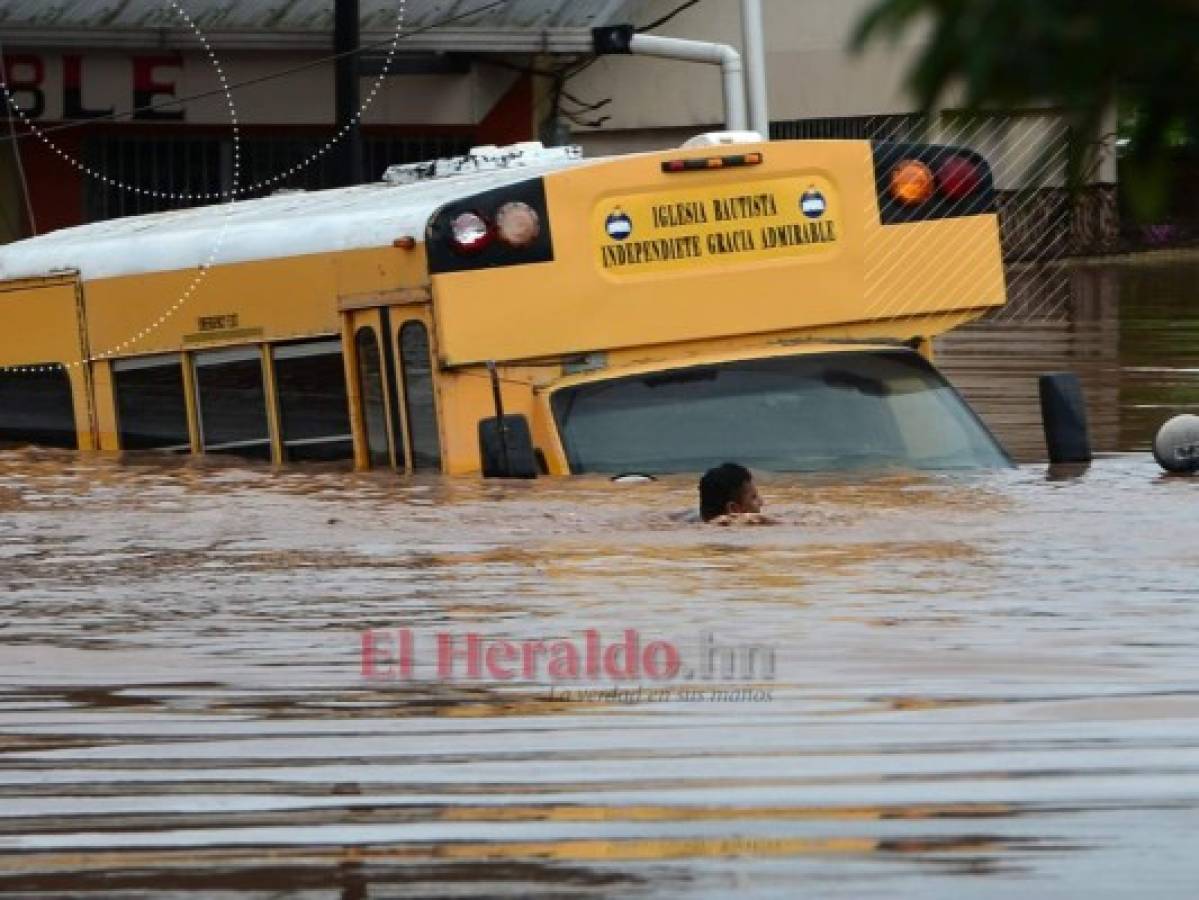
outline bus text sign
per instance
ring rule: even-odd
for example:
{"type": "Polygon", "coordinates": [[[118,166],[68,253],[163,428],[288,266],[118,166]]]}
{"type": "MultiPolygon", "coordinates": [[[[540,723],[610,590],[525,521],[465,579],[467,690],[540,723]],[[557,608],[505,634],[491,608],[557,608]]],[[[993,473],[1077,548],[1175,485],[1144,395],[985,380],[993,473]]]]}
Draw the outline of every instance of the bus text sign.
{"type": "Polygon", "coordinates": [[[830,249],[841,240],[839,211],[833,186],[825,179],[817,177],[791,177],[713,188],[685,189],[609,199],[596,210],[600,268],[612,275],[655,272],[789,258],[830,249]]]}

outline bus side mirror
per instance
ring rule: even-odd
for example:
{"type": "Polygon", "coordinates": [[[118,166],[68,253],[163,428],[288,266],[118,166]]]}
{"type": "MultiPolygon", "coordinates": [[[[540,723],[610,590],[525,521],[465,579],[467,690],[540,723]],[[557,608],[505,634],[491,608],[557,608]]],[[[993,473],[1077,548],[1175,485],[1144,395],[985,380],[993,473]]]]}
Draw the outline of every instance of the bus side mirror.
{"type": "Polygon", "coordinates": [[[482,418],[479,423],[479,441],[483,476],[489,478],[537,478],[536,455],[527,418],[522,415],[505,415],[502,420],[498,417],[482,418]]]}
{"type": "Polygon", "coordinates": [[[1093,459],[1084,395],[1077,375],[1070,373],[1053,373],[1041,376],[1039,383],[1043,425],[1049,458],[1051,464],[1072,463],[1089,463],[1093,459]]]}

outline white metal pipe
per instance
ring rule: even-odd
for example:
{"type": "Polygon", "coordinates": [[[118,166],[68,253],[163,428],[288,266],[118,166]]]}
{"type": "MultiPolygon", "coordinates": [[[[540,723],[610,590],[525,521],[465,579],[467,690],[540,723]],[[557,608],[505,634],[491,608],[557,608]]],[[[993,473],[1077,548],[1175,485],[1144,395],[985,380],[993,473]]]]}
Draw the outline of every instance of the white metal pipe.
{"type": "Polygon", "coordinates": [[[761,0],[742,0],[742,21],[750,129],[769,139],[769,120],[763,17],[761,0]]]}
{"type": "Polygon", "coordinates": [[[730,131],[747,131],[744,74],[741,56],[736,49],[728,45],[643,34],[635,34],[630,41],[629,50],[633,54],[720,65],[722,69],[726,127],[730,131]]]}

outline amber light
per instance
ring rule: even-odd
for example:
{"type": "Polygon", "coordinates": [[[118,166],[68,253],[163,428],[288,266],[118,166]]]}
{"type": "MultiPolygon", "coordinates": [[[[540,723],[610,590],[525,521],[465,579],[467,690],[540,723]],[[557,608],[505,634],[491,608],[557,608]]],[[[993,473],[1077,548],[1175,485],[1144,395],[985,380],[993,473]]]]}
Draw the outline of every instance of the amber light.
{"type": "Polygon", "coordinates": [[[661,165],[662,171],[668,173],[762,165],[764,161],[763,153],[752,153],[665,161],[661,165]]]}
{"type": "Polygon", "coordinates": [[[904,160],[897,164],[892,171],[890,190],[893,197],[900,202],[910,206],[926,202],[933,194],[935,183],[933,174],[928,166],[918,160],[904,160]]]}

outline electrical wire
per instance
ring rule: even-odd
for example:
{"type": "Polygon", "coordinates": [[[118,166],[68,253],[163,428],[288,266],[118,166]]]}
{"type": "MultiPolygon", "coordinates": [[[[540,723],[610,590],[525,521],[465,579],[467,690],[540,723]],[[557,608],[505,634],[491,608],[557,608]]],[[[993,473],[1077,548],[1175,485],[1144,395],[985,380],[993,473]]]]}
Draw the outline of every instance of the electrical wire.
{"type": "Polygon", "coordinates": [[[582,111],[586,111],[591,112],[596,111],[612,103],[614,98],[606,98],[594,103],[587,103],[581,100],[566,90],[562,90],[561,93],[562,98],[580,107],[582,111]]]}
{"type": "MultiPolygon", "coordinates": [[[[83,120],[69,122],[38,129],[42,135],[83,127],[107,120],[111,121],[133,116],[142,112],[153,111],[219,95],[242,88],[252,86],[328,64],[347,57],[390,46],[393,42],[424,33],[506,5],[511,0],[493,0],[481,6],[399,34],[377,42],[365,44],[353,49],[326,56],[289,68],[215,89],[183,97],[179,97],[121,111],[114,111],[83,120]]],[[[4,141],[19,141],[33,136],[32,131],[18,135],[14,134],[4,141]]],[[[0,51],[0,64],[4,53],[0,51]]]]}
{"type": "Polygon", "coordinates": [[[646,32],[654,30],[667,23],[686,10],[698,4],[701,0],[688,0],[675,9],[646,25],[635,29],[639,32],[646,32]]]}
{"type": "MultiPolygon", "coordinates": [[[[613,98],[609,97],[592,104],[583,102],[565,90],[565,85],[578,75],[596,63],[600,57],[596,54],[592,54],[572,67],[566,67],[557,76],[559,83],[556,90],[554,107],[555,115],[561,114],[576,124],[588,127],[598,128],[611,119],[611,116],[603,116],[594,120],[582,120],[578,113],[562,108],[561,100],[565,99],[581,107],[580,112],[593,112],[611,103],[613,98]]],[[[697,5],[701,0],[687,0],[671,11],[643,26],[635,27],[636,32],[641,33],[652,31],[666,24],[688,9],[697,5]]]]}

